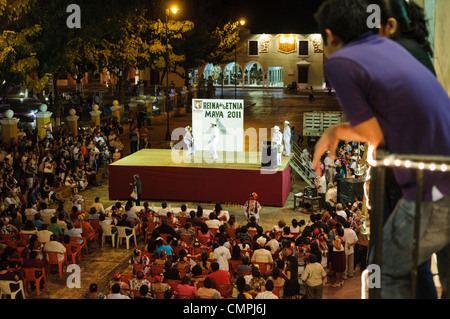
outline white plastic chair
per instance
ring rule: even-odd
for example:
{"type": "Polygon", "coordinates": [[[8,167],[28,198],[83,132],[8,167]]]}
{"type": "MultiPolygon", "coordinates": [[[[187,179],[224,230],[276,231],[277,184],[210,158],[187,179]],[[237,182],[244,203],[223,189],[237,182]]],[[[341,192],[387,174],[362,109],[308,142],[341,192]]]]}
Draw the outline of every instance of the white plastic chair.
{"type": "Polygon", "coordinates": [[[25,294],[25,292],[22,280],[16,281],[0,280],[0,289],[1,293],[0,298],[3,298],[4,295],[10,295],[12,299],[16,299],[16,295],[20,292],[22,292],[23,299],[26,299],[25,294]],[[11,291],[10,283],[11,284],[19,284],[19,288],[15,291],[11,291]]]}
{"type": "Polygon", "coordinates": [[[124,226],[116,226],[116,227],[118,231],[118,238],[117,247],[119,247],[121,240],[125,238],[126,240],[126,244],[128,250],[129,248],[129,242],[130,238],[134,237],[134,242],[137,249],[137,241],[135,229],[133,228],[128,227],[124,226]],[[133,232],[129,235],[125,234],[127,229],[132,231],[133,232]]]}
{"type": "Polygon", "coordinates": [[[112,232],[114,226],[112,225],[103,225],[103,224],[101,225],[102,229],[102,247],[103,247],[105,240],[106,237],[111,237],[112,247],[115,247],[115,239],[118,233],[116,232],[112,232]]]}

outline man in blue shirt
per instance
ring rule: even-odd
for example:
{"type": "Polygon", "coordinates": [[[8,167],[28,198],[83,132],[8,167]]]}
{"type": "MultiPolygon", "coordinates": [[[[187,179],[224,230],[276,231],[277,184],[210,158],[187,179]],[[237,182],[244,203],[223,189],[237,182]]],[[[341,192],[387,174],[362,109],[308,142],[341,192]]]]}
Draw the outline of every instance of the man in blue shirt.
{"type": "MultiPolygon", "coordinates": [[[[399,154],[439,155],[450,156],[450,98],[433,74],[402,47],[393,41],[379,37],[376,29],[370,30],[367,24],[369,0],[327,0],[315,15],[324,39],[324,53],[328,57],[325,67],[327,79],[335,89],[341,105],[349,121],[327,129],[316,146],[313,163],[314,169],[320,174],[320,157],[327,151],[334,151],[340,140],[369,143],[376,148],[385,147],[390,153],[399,154]]],[[[398,184],[402,187],[403,196],[385,225],[383,233],[383,258],[381,268],[382,298],[410,298],[411,290],[410,271],[412,267],[412,246],[414,234],[414,220],[416,189],[416,171],[396,169],[394,173],[398,184]]],[[[430,258],[432,253],[438,251],[450,243],[450,177],[449,173],[424,172],[424,200],[421,227],[419,258],[419,265],[430,258]]]]}
{"type": "Polygon", "coordinates": [[[161,253],[161,251],[164,251],[169,258],[171,258],[173,254],[173,250],[171,246],[164,243],[162,239],[158,239],[156,242],[157,247],[155,251],[157,255],[161,253]]]}

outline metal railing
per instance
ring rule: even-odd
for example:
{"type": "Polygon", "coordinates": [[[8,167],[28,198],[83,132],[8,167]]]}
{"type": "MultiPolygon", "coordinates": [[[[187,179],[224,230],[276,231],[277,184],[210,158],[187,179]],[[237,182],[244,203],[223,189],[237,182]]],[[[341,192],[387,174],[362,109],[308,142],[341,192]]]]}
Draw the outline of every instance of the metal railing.
{"type": "MultiPolygon", "coordinates": [[[[414,299],[417,295],[417,283],[419,250],[420,222],[422,212],[423,194],[423,185],[424,171],[431,171],[445,173],[450,171],[450,157],[440,156],[418,155],[390,154],[384,150],[377,150],[373,159],[369,163],[372,168],[370,182],[370,197],[375,199],[371,201],[370,232],[371,247],[373,250],[373,263],[377,265],[382,265],[382,254],[383,236],[385,188],[386,169],[389,167],[393,168],[413,170],[417,170],[416,183],[416,200],[414,222],[414,232],[412,256],[413,263],[411,269],[411,277],[412,283],[411,298],[414,299]]],[[[381,288],[369,288],[369,299],[377,299],[381,298],[381,288]]],[[[447,292],[450,285],[450,280],[447,284],[447,292]]]]}
{"type": "Polygon", "coordinates": [[[310,176],[315,176],[315,175],[311,168],[311,159],[303,157],[303,151],[300,146],[293,142],[292,147],[293,155],[290,162],[291,167],[297,172],[309,186],[314,187],[314,179],[310,176]]]}

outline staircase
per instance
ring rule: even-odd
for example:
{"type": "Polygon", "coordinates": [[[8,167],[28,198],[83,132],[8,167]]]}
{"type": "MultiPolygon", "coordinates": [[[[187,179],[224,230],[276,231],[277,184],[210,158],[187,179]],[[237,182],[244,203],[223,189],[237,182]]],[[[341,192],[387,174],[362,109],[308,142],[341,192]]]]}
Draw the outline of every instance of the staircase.
{"type": "Polygon", "coordinates": [[[311,169],[311,163],[310,159],[304,156],[303,151],[297,143],[293,143],[292,148],[292,157],[290,163],[290,165],[295,172],[311,187],[314,187],[314,178],[310,176],[315,176],[315,173],[311,169]]]}

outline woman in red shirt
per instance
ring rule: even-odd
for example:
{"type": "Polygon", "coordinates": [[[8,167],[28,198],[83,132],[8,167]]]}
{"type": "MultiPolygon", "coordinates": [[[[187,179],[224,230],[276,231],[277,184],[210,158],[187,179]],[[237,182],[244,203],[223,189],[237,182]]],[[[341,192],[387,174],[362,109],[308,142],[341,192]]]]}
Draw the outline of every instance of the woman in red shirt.
{"type": "Polygon", "coordinates": [[[188,296],[193,299],[194,298],[197,296],[197,291],[196,287],[191,284],[191,281],[189,277],[188,276],[184,276],[181,280],[180,284],[177,285],[177,292],[179,295],[188,296]]]}

